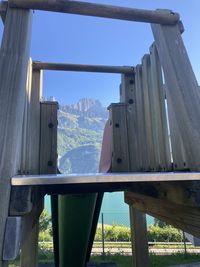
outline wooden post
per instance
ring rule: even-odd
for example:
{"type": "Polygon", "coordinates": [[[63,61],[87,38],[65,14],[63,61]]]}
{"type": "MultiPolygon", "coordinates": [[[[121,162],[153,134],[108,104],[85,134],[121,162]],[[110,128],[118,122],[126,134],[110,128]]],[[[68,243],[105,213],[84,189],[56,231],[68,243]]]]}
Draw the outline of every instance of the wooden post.
{"type": "Polygon", "coordinates": [[[133,266],[138,267],[143,267],[150,266],[149,257],[148,239],[147,232],[146,218],[146,214],[136,209],[131,205],[129,205],[130,216],[131,228],[132,248],[133,256],[133,266]]]}
{"type": "MultiPolygon", "coordinates": [[[[122,80],[120,92],[121,98],[120,96],[120,101],[127,104],[127,120],[128,140],[127,140],[129,147],[130,169],[125,171],[140,171],[139,154],[142,152],[138,150],[138,142],[139,134],[137,130],[137,121],[136,98],[135,73],[131,75],[122,75],[122,80]]],[[[130,215],[131,236],[132,240],[133,265],[137,267],[145,267],[149,266],[148,241],[147,234],[146,219],[146,215],[136,209],[131,205],[129,205],[130,215]]]]}
{"type": "Polygon", "coordinates": [[[1,212],[0,221],[0,267],[9,265],[2,260],[2,252],[6,220],[8,213],[10,197],[10,179],[13,175],[17,174],[20,169],[20,150],[22,135],[23,115],[25,103],[26,82],[28,61],[29,57],[30,44],[31,22],[32,16],[30,10],[12,9],[8,8],[0,54],[0,127],[1,131],[0,138],[0,149],[1,153],[0,164],[0,208],[1,212]]]}
{"type": "MultiPolygon", "coordinates": [[[[42,70],[34,70],[32,73],[32,61],[31,63],[30,78],[28,81],[27,103],[27,116],[24,118],[28,121],[25,123],[26,133],[24,137],[25,142],[23,152],[24,150],[22,163],[25,165],[21,167],[24,173],[35,174],[39,174],[39,167],[40,145],[40,101],[42,94],[42,70]]],[[[36,267],[38,263],[38,248],[39,214],[36,213],[36,217],[34,222],[28,232],[23,234],[25,235],[24,240],[22,244],[21,257],[21,261],[20,266],[23,267],[29,266],[32,267],[36,267]]],[[[38,205],[38,200],[41,206],[40,210],[42,211],[43,207],[43,202],[42,197],[38,199],[39,193],[35,190],[30,193],[35,195],[35,201],[34,205],[38,205]]],[[[27,220],[24,221],[28,224],[30,224],[29,215],[27,215],[27,220]]],[[[22,189],[20,194],[23,194],[22,189]]]]}

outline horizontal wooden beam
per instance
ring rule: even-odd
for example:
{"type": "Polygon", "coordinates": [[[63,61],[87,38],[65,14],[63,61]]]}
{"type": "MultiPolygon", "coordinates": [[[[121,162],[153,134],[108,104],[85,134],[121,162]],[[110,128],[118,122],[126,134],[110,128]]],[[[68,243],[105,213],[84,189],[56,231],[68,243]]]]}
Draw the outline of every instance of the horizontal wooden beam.
{"type": "Polygon", "coordinates": [[[92,65],[74,64],[56,63],[44,62],[34,61],[33,64],[33,68],[36,70],[46,70],[65,71],[85,72],[89,72],[108,73],[122,73],[124,74],[131,73],[129,74],[134,73],[134,67],[118,66],[112,66],[96,65],[92,65]]]}
{"type": "Polygon", "coordinates": [[[18,8],[22,8],[44,10],[49,11],[66,13],[82,15],[100,17],[123,20],[143,22],[173,25],[177,23],[180,19],[179,14],[167,10],[158,10],[154,11],[150,10],[135,9],[131,8],[114,6],[108,5],[99,4],[68,0],[9,0],[10,7],[18,8]]]}

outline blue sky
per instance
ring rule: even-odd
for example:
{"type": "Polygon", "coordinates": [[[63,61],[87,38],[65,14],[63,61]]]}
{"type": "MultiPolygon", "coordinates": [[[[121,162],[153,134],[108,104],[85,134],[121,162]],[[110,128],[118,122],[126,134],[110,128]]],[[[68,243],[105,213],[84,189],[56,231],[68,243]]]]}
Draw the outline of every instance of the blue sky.
{"type": "MultiPolygon", "coordinates": [[[[36,60],[55,62],[92,64],[119,65],[135,65],[139,63],[143,55],[148,52],[149,46],[153,42],[153,38],[149,24],[130,22],[65,14],[35,11],[33,23],[33,30],[31,52],[31,57],[36,60]]],[[[86,97],[98,99],[106,106],[110,103],[118,101],[120,79],[120,75],[116,74],[104,74],[44,71],[44,96],[55,96],[61,104],[76,102],[80,98],[86,97]]],[[[200,4],[200,0],[192,0],[188,1],[184,0],[96,0],[92,2],[147,9],[166,8],[179,12],[185,27],[185,33],[182,35],[197,78],[200,82],[200,40],[199,36],[200,16],[199,17],[200,4]]]]}

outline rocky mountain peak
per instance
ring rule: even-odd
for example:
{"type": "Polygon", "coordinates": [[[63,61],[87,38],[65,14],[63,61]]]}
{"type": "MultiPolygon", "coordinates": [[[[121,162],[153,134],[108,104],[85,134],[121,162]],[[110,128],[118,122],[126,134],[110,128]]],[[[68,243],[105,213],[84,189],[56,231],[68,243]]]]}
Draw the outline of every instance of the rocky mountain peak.
{"type": "Polygon", "coordinates": [[[108,116],[106,108],[102,106],[101,102],[99,100],[84,98],[82,99],[80,99],[77,103],[63,106],[60,107],[60,110],[66,112],[77,115],[91,117],[101,117],[105,118],[108,116]]]}

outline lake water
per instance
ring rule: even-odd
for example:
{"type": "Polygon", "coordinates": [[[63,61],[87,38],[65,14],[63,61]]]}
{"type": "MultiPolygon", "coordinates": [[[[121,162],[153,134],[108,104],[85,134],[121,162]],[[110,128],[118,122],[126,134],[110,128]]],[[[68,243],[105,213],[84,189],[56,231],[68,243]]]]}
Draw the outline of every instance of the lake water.
{"type": "MultiPolygon", "coordinates": [[[[130,225],[129,218],[129,209],[128,205],[124,203],[124,196],[123,192],[117,192],[113,193],[105,193],[102,205],[99,221],[100,223],[102,220],[102,213],[103,215],[104,224],[116,224],[128,226],[130,225]]],[[[50,198],[46,196],[45,202],[45,206],[46,210],[50,213],[51,212],[50,205],[50,198]]],[[[150,216],[147,216],[147,224],[149,225],[154,223],[154,218],[150,216]]]]}

